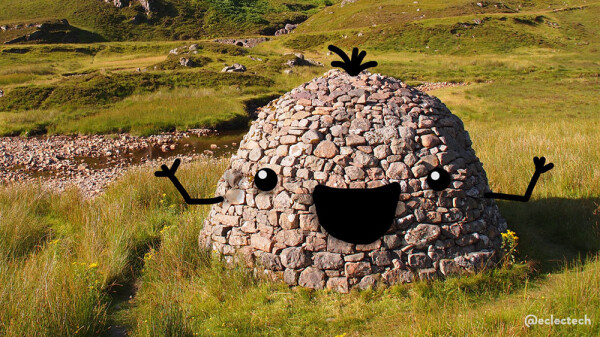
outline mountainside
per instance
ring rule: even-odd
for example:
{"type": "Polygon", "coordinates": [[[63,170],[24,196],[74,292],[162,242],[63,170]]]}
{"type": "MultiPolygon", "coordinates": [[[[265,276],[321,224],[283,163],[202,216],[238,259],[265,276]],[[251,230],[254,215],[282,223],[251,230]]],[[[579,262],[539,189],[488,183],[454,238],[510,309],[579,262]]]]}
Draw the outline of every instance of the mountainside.
{"type": "Polygon", "coordinates": [[[497,2],[460,0],[448,1],[422,1],[364,0],[345,0],[340,3],[323,10],[307,19],[286,42],[286,46],[301,49],[322,49],[328,41],[335,40],[337,45],[348,47],[359,45],[368,50],[420,52],[430,54],[462,54],[507,53],[523,47],[555,48],[566,49],[588,45],[597,39],[599,31],[595,22],[600,12],[598,1],[578,1],[558,2],[553,0],[537,1],[501,1],[497,2]]]}
{"type": "MultiPolygon", "coordinates": [[[[290,1],[276,0],[145,0],[68,0],[64,1],[44,0],[21,1],[17,0],[4,0],[0,6],[0,25],[7,26],[31,23],[37,24],[52,19],[66,19],[73,26],[97,35],[99,39],[111,41],[136,40],[175,40],[244,34],[261,34],[272,35],[287,24],[301,22],[322,8],[328,0],[294,0],[290,1]]],[[[0,41],[8,40],[0,37],[0,41]]]]}
{"type": "Polygon", "coordinates": [[[371,50],[418,52],[444,54],[484,53],[495,52],[505,53],[521,47],[560,48],[590,44],[598,34],[594,18],[600,15],[599,1],[574,0],[565,2],[552,0],[535,1],[523,0],[492,1],[462,0],[445,1],[345,0],[341,1],[333,0],[67,0],[60,2],[52,0],[4,0],[0,12],[0,43],[57,43],[113,41],[184,40],[228,36],[271,35],[291,24],[301,24],[283,43],[285,47],[297,50],[322,49],[332,42],[345,47],[360,45],[371,50]],[[54,30],[35,29],[44,24],[54,30]]]}

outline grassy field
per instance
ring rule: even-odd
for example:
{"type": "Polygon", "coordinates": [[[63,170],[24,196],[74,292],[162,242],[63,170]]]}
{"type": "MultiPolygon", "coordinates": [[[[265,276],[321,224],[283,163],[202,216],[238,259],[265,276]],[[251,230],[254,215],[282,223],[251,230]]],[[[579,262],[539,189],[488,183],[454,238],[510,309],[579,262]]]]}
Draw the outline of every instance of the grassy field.
{"type": "MultiPolygon", "coordinates": [[[[154,178],[150,168],[129,173],[94,200],[85,200],[74,189],[60,194],[41,192],[39,185],[0,187],[0,336],[108,336],[115,325],[126,326],[131,336],[236,336],[240,335],[301,336],[600,336],[600,167],[600,114],[600,51],[597,1],[507,1],[482,7],[467,1],[429,1],[425,3],[362,0],[342,6],[337,2],[312,16],[293,34],[266,42],[250,50],[198,40],[202,66],[189,69],[153,66],[169,63],[168,51],[193,42],[108,42],[72,45],[28,45],[0,47],[0,87],[7,93],[0,101],[0,134],[11,135],[133,132],[138,135],[191,127],[247,124],[246,101],[278,95],[326,71],[329,67],[296,67],[291,75],[283,74],[286,53],[296,51],[327,64],[335,57],[325,55],[328,42],[347,47],[358,45],[380,64],[374,71],[399,78],[411,84],[442,81],[465,82],[464,86],[440,89],[432,92],[463,120],[494,192],[523,194],[533,170],[532,156],[543,155],[557,166],[540,179],[530,203],[499,202],[500,210],[519,237],[518,264],[467,277],[342,294],[325,291],[290,290],[286,285],[261,280],[240,266],[225,266],[220,259],[198,249],[197,238],[209,206],[187,207],[168,181],[154,178]],[[540,317],[590,317],[592,326],[524,326],[524,318],[531,313],[540,317]],[[238,61],[249,68],[246,74],[220,74],[221,67],[238,61]],[[128,300],[129,292],[136,291],[134,299],[128,300]]],[[[198,161],[183,166],[178,174],[192,195],[210,196],[228,162],[228,158],[198,161]]],[[[92,32],[102,32],[101,23],[94,27],[76,19],[82,12],[64,13],[54,9],[41,9],[40,16],[58,13],[92,32]]],[[[31,18],[21,2],[11,0],[11,12],[1,12],[0,20],[31,18]]],[[[300,12],[313,11],[301,2],[295,3],[300,12]]]]}

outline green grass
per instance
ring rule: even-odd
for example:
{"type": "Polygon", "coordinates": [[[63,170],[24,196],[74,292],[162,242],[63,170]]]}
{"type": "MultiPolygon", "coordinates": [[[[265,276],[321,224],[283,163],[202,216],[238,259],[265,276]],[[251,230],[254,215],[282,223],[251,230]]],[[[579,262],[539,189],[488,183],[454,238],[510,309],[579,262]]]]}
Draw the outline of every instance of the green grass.
{"type": "Polygon", "coordinates": [[[3,4],[3,10],[0,14],[0,23],[38,22],[50,19],[67,19],[78,33],[85,32],[93,33],[95,37],[109,41],[148,40],[182,40],[203,38],[220,35],[255,34],[260,32],[273,33],[287,23],[303,21],[324,6],[324,2],[301,0],[288,1],[272,0],[231,0],[227,1],[201,0],[187,0],[179,1],[169,0],[155,1],[155,11],[150,15],[146,15],[139,2],[133,2],[134,6],[117,9],[112,4],[94,0],[67,0],[59,3],[51,0],[31,0],[27,1],[5,0],[3,4]],[[131,19],[136,16],[142,19],[136,25],[131,19]]]}
{"type": "MultiPolygon", "coordinates": [[[[333,42],[347,49],[357,44],[369,51],[366,59],[376,59],[380,65],[373,70],[402,79],[410,84],[440,81],[476,83],[496,81],[491,92],[484,92],[492,99],[504,99],[515,81],[536,87],[540,83],[558,83],[542,89],[544,97],[556,95],[562,90],[574,91],[577,85],[597,87],[597,77],[600,72],[597,38],[599,32],[593,20],[600,14],[600,6],[594,1],[582,9],[556,12],[552,9],[564,7],[551,3],[531,7],[522,3],[520,12],[517,2],[507,4],[511,9],[489,6],[481,8],[471,3],[458,1],[450,3],[432,2],[421,8],[428,15],[423,19],[401,20],[397,18],[377,25],[334,31],[332,26],[322,26],[330,31],[311,32],[306,23],[293,34],[264,43],[253,49],[248,49],[198,40],[198,54],[186,55],[197,60],[197,67],[188,70],[178,65],[180,55],[168,57],[168,51],[184,44],[180,42],[124,43],[108,43],[73,45],[12,46],[0,48],[0,80],[7,95],[0,100],[0,135],[29,135],[43,133],[101,133],[131,130],[141,135],[194,125],[201,126],[236,124],[237,120],[204,119],[201,112],[196,119],[174,124],[154,114],[131,113],[127,123],[116,117],[124,99],[133,96],[153,95],[157,90],[188,88],[213,88],[240,86],[243,96],[259,96],[286,92],[304,81],[324,73],[322,68],[294,69],[295,75],[283,75],[284,64],[290,56],[281,55],[293,50],[305,52],[307,56],[328,64],[338,56],[325,56],[326,45],[333,42]],[[219,74],[222,67],[233,63],[241,63],[249,67],[246,74],[219,74]],[[250,60],[248,56],[261,57],[263,62],[250,60]],[[480,25],[472,24],[475,19],[483,20],[480,25]],[[150,71],[136,74],[138,68],[150,71]]],[[[484,94],[479,88],[486,84],[471,86],[464,98],[482,103],[465,108],[463,116],[479,115],[488,118],[503,110],[501,106],[486,106],[479,96],[484,94]]],[[[364,6],[358,2],[340,8],[336,5],[322,11],[315,18],[329,10],[341,10],[340,15],[353,6],[364,6]]],[[[580,108],[591,113],[595,101],[593,97],[580,108]]],[[[223,117],[236,115],[217,109],[216,115],[223,117]]],[[[532,102],[522,99],[515,112],[532,102]]],[[[346,22],[359,22],[358,17],[352,16],[346,22]]],[[[406,4],[389,11],[404,11],[406,4]]],[[[292,8],[309,8],[297,2],[292,8]]],[[[580,102],[586,94],[576,93],[580,102]]]]}
{"type": "MultiPolygon", "coordinates": [[[[593,326],[553,327],[556,333],[593,335],[600,330],[598,323],[600,299],[595,291],[600,283],[600,261],[575,259],[548,275],[533,273],[526,265],[516,265],[512,268],[492,270],[473,276],[351,293],[346,295],[323,291],[291,290],[285,285],[255,278],[242,266],[228,267],[216,257],[198,249],[197,236],[209,206],[186,207],[169,181],[153,178],[152,168],[130,172],[94,201],[83,200],[74,190],[58,195],[40,193],[36,186],[3,188],[0,194],[2,253],[0,281],[0,333],[4,335],[98,335],[114,324],[126,324],[133,336],[238,335],[336,335],[346,333],[350,336],[408,335],[547,335],[549,327],[524,328],[522,321],[527,314],[548,315],[559,317],[588,315],[592,320],[593,326]],[[141,286],[134,300],[124,302],[110,295],[132,282],[141,286]],[[114,303],[120,303],[121,311],[114,310],[114,303]]],[[[193,195],[206,196],[214,194],[215,184],[228,162],[224,159],[211,162],[201,161],[181,167],[180,179],[193,195]]],[[[519,250],[568,251],[572,248],[566,240],[549,245],[535,245],[528,248],[528,242],[535,240],[541,229],[524,221],[517,230],[520,240],[519,250]]],[[[600,218],[584,206],[586,219],[579,223],[579,231],[597,228],[600,218]]],[[[563,221],[560,217],[548,216],[549,225],[561,225],[563,221]]],[[[497,161],[497,165],[508,168],[512,163],[497,161]]],[[[547,199],[542,197],[534,201],[533,206],[547,199]]]]}
{"type": "MultiPolygon", "coordinates": [[[[255,56],[264,58],[263,62],[249,60],[248,50],[235,46],[198,41],[198,54],[183,54],[168,57],[168,51],[184,43],[107,43],[87,45],[48,45],[0,48],[0,54],[8,56],[0,60],[0,80],[5,79],[5,95],[0,101],[0,135],[29,135],[43,133],[109,133],[121,131],[132,131],[139,134],[147,134],[192,126],[199,127],[228,127],[244,125],[248,117],[241,118],[240,108],[245,100],[287,91],[303,81],[323,72],[322,68],[297,69],[294,76],[285,76],[281,74],[286,57],[269,53],[255,56]],[[176,97],[183,97],[178,92],[187,90],[208,89],[216,90],[223,98],[219,102],[232,101],[227,104],[205,105],[193,112],[193,106],[181,99],[172,98],[172,108],[186,110],[181,119],[170,113],[166,119],[161,115],[165,110],[149,108],[145,105],[156,100],[153,95],[171,92],[176,97]],[[225,63],[229,65],[237,62],[247,65],[248,73],[220,73],[225,63]],[[192,69],[178,66],[180,56],[189,57],[197,63],[192,69]],[[119,118],[122,109],[132,112],[127,114],[128,118],[119,118]],[[143,72],[137,72],[136,68],[143,68],[143,72]],[[125,103],[126,98],[135,98],[125,103]],[[14,53],[14,49],[25,53],[14,53]]],[[[197,104],[203,104],[198,100],[192,100],[197,104]]],[[[210,99],[210,104],[218,102],[210,99]]]]}
{"type": "MultiPolygon", "coordinates": [[[[2,239],[0,246],[0,295],[0,335],[40,336],[55,335],[95,335],[106,330],[107,326],[111,293],[118,289],[120,285],[131,283],[140,272],[144,255],[153,247],[158,248],[162,236],[161,229],[170,225],[177,225],[184,208],[173,200],[178,200],[174,190],[163,197],[162,191],[169,192],[168,182],[155,179],[149,170],[144,170],[129,175],[104,195],[92,201],[85,200],[74,190],[58,195],[42,191],[36,186],[2,188],[0,195],[0,206],[2,217],[0,232],[2,239]],[[155,187],[148,188],[148,182],[155,187]]],[[[218,177],[218,173],[204,175],[204,179],[193,179],[188,169],[181,173],[192,191],[215,190],[212,186],[218,177]]],[[[195,167],[203,171],[216,167],[222,170],[225,161],[197,163],[195,167]]]]}
{"type": "MultiPolygon", "coordinates": [[[[17,308],[26,315],[16,315],[9,305],[0,314],[11,325],[0,328],[9,335],[19,335],[21,331],[60,331],[67,334],[75,330],[91,335],[116,323],[128,325],[133,336],[236,335],[337,335],[345,333],[349,336],[427,335],[596,335],[599,331],[600,299],[595,291],[600,284],[600,262],[594,256],[600,248],[600,222],[598,206],[600,199],[597,144],[598,117],[593,108],[597,101],[594,78],[563,79],[551,86],[539,81],[508,82],[503,81],[439,90],[435,92],[465,123],[494,191],[522,194],[533,170],[532,155],[543,155],[556,164],[556,168],[541,178],[530,203],[500,202],[501,211],[519,237],[519,257],[528,260],[536,272],[521,264],[509,269],[492,270],[475,276],[342,295],[323,291],[290,290],[284,285],[256,279],[243,267],[227,267],[217,258],[198,250],[197,237],[208,207],[186,207],[169,182],[153,178],[150,169],[128,175],[93,203],[83,201],[73,192],[55,196],[39,193],[34,189],[9,188],[2,192],[2,256],[8,256],[2,264],[7,268],[0,292],[12,294],[5,300],[23,304],[17,308]],[[528,314],[579,317],[587,314],[592,320],[593,326],[523,327],[523,320],[528,314]],[[110,293],[135,280],[142,286],[134,300],[120,304],[123,309],[114,314],[110,293]],[[70,323],[61,327],[44,311],[23,309],[47,305],[58,315],[67,315],[70,323]],[[50,291],[38,299],[40,272],[49,280],[50,291]],[[579,115],[570,115],[570,106],[578,106],[579,115]],[[33,321],[49,322],[35,328],[28,324],[33,321]],[[99,263],[98,269],[88,267],[95,262],[99,263]],[[25,285],[15,292],[16,284],[25,285]]],[[[182,166],[180,178],[193,195],[213,195],[216,182],[228,161],[223,159],[216,170],[202,162],[182,166]]],[[[175,92],[159,92],[149,96],[135,96],[119,103],[125,105],[151,97],[158,99],[177,99],[175,92]]],[[[195,91],[188,89],[181,94],[192,97],[195,91]]],[[[198,100],[210,91],[198,91],[198,100]]]]}
{"type": "Polygon", "coordinates": [[[227,97],[233,94],[231,90],[193,89],[180,89],[175,91],[171,90],[161,90],[148,95],[135,95],[127,98],[108,109],[97,110],[90,115],[70,119],[64,123],[58,123],[49,130],[53,133],[82,133],[91,134],[99,132],[104,133],[114,133],[127,132],[140,135],[146,135],[155,134],[161,131],[184,130],[203,127],[222,128],[242,128],[246,126],[249,120],[241,100],[232,100],[227,97]]]}
{"type": "Polygon", "coordinates": [[[239,99],[230,100],[231,96],[248,98],[244,91],[266,93],[273,81],[262,76],[233,73],[220,73],[200,69],[196,71],[153,72],[143,73],[119,72],[104,74],[98,72],[68,77],[51,84],[13,87],[0,102],[0,132],[5,135],[47,133],[100,133],[133,132],[139,134],[147,134],[196,127],[244,127],[247,123],[249,117],[243,109],[243,101],[239,99]],[[167,106],[161,104],[168,101],[173,104],[167,106]],[[206,88],[200,90],[190,88],[206,88]],[[207,90],[213,88],[218,90],[207,90]]]}
{"type": "Polygon", "coordinates": [[[435,0],[424,2],[402,2],[391,0],[376,1],[372,0],[351,2],[342,7],[340,2],[312,16],[299,28],[298,32],[303,33],[344,30],[394,24],[402,24],[417,21],[433,19],[437,21],[444,18],[454,18],[477,15],[483,16],[515,14],[521,12],[541,12],[547,10],[574,6],[589,5],[594,2],[580,0],[562,1],[549,0],[537,1],[523,1],[481,2],[487,6],[479,7],[476,1],[465,0],[445,1],[435,0]]]}
{"type": "Polygon", "coordinates": [[[481,8],[473,2],[465,1],[413,3],[392,1],[359,1],[342,6],[336,5],[321,11],[302,24],[293,35],[282,41],[285,47],[298,50],[325,50],[327,45],[331,43],[348,48],[358,46],[373,53],[380,50],[383,54],[408,52],[432,55],[452,55],[485,56],[489,54],[500,55],[539,49],[548,49],[554,53],[556,49],[569,50],[587,50],[592,45],[595,54],[598,30],[594,20],[600,13],[599,2],[570,1],[559,5],[550,1],[530,2],[503,2],[506,7],[490,5],[481,8]],[[568,11],[554,11],[562,8],[576,8],[568,11]]]}

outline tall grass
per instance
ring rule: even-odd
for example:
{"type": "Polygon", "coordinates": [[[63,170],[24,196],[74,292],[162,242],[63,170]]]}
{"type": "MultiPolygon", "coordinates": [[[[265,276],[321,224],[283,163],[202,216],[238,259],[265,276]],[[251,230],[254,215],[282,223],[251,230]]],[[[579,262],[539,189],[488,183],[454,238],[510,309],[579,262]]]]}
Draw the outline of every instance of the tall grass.
{"type": "Polygon", "coordinates": [[[596,93],[599,81],[593,79],[566,80],[548,85],[544,82],[529,81],[513,82],[501,81],[495,83],[439,90],[434,93],[456,114],[462,118],[473,142],[473,147],[483,164],[491,189],[497,192],[516,194],[524,194],[534,169],[532,157],[543,156],[555,164],[555,168],[540,178],[530,201],[526,204],[510,202],[499,202],[501,211],[507,219],[510,227],[521,235],[521,254],[524,259],[540,261],[542,270],[552,270],[561,267],[564,258],[571,260],[577,259],[579,254],[594,253],[600,249],[600,231],[591,214],[600,202],[600,169],[594,163],[600,162],[600,153],[596,150],[600,144],[600,137],[597,132],[600,123],[595,106],[599,103],[596,93]],[[564,101],[564,93],[570,93],[568,103],[564,101]]]}
{"type": "MultiPolygon", "coordinates": [[[[0,314],[0,335],[19,336],[44,336],[97,335],[108,328],[111,295],[123,285],[132,283],[141,272],[145,254],[159,247],[163,234],[172,226],[178,226],[182,218],[190,217],[175,190],[168,182],[154,178],[151,167],[131,172],[108,190],[106,194],[93,200],[83,199],[75,189],[62,194],[52,194],[34,185],[3,187],[0,193],[0,314]]],[[[225,161],[221,160],[208,160],[192,164],[193,172],[188,166],[181,170],[181,179],[191,192],[212,194],[225,161]],[[194,171],[204,172],[201,177],[194,176],[194,171]]],[[[189,238],[198,233],[188,233],[189,238]]]]}
{"type": "MultiPolygon", "coordinates": [[[[182,223],[164,230],[161,247],[147,259],[142,277],[142,285],[127,314],[127,319],[135,336],[227,336],[250,335],[273,336],[301,335],[306,336],[338,335],[355,336],[408,336],[467,335],[478,336],[501,335],[514,336],[529,335],[538,336],[556,333],[563,335],[594,335],[600,331],[600,298],[596,293],[600,280],[600,260],[594,256],[590,260],[575,259],[567,263],[563,259],[561,271],[549,275],[539,274],[533,278],[528,277],[531,266],[520,264],[507,269],[491,270],[474,276],[358,292],[354,291],[346,295],[323,291],[310,291],[303,289],[291,289],[280,283],[272,283],[252,275],[242,266],[230,265],[197,249],[196,234],[200,229],[206,209],[190,210],[189,217],[184,217],[182,223]],[[548,316],[583,318],[586,314],[592,321],[592,326],[524,327],[524,319],[530,313],[542,318],[548,316]]],[[[597,212],[589,212],[585,223],[580,223],[580,230],[588,231],[600,222],[597,212]]],[[[557,249],[563,252],[571,248],[568,240],[545,247],[537,245],[536,249],[557,249]]],[[[523,246],[540,228],[518,231],[523,246]]],[[[561,225],[562,219],[554,217],[552,225],[561,225]]],[[[524,223],[520,230],[532,225],[524,223]]]]}

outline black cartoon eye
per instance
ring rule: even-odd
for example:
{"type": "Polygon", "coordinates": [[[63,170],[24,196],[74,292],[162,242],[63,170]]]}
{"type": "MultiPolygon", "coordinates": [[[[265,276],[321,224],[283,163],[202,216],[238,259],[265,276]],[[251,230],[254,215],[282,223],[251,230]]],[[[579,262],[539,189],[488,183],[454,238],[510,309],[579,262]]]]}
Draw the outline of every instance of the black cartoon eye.
{"type": "Polygon", "coordinates": [[[426,180],[429,187],[437,191],[443,190],[449,186],[451,178],[449,174],[444,170],[440,168],[435,168],[428,175],[426,180]]]}
{"type": "Polygon", "coordinates": [[[260,190],[265,191],[269,191],[273,189],[277,184],[277,174],[271,169],[267,168],[263,168],[258,171],[255,176],[254,180],[255,184],[260,190]]]}

